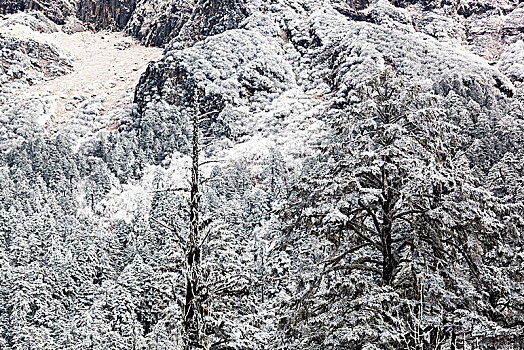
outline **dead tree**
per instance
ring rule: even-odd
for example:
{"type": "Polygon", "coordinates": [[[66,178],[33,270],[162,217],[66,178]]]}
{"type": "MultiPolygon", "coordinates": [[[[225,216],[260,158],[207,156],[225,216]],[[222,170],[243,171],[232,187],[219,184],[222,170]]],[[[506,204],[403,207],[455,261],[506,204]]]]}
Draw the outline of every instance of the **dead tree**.
{"type": "Polygon", "coordinates": [[[200,180],[200,151],[201,147],[200,136],[201,132],[200,128],[200,124],[204,117],[211,114],[216,113],[216,111],[212,111],[204,114],[195,113],[192,118],[191,165],[190,206],[190,224],[189,239],[186,244],[186,283],[185,302],[183,307],[184,317],[185,350],[193,349],[204,348],[203,330],[205,329],[204,320],[204,308],[202,304],[206,301],[207,295],[204,290],[206,290],[202,275],[201,263],[202,259],[202,247],[207,237],[201,231],[203,226],[201,222],[201,208],[200,203],[201,199],[200,180]]]}
{"type": "Polygon", "coordinates": [[[182,237],[176,229],[165,223],[155,220],[156,223],[174,233],[181,248],[185,253],[184,270],[185,286],[185,295],[181,307],[183,314],[183,327],[182,331],[183,347],[186,350],[206,348],[205,319],[206,309],[203,305],[208,298],[207,287],[202,274],[202,247],[209,236],[211,219],[202,220],[201,205],[201,182],[200,170],[201,166],[215,161],[208,160],[203,162],[200,161],[200,154],[202,146],[201,135],[201,124],[205,117],[219,111],[211,111],[203,114],[199,113],[200,109],[197,103],[191,119],[192,126],[191,149],[191,180],[188,188],[184,187],[178,188],[158,189],[152,192],[189,192],[189,237],[182,237]]]}

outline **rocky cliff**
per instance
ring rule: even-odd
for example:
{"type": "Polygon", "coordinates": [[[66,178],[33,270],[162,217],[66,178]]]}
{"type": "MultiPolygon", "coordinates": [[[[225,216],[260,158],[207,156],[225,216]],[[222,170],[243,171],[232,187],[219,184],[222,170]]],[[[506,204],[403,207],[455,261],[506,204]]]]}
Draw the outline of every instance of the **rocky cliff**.
{"type": "Polygon", "coordinates": [[[43,13],[58,24],[64,24],[68,16],[76,14],[77,7],[76,6],[76,0],[45,0],[41,1],[27,0],[0,0],[0,13],[4,14],[13,13],[20,11],[35,10],[43,13]]]}
{"type": "Polygon", "coordinates": [[[466,32],[474,22],[472,18],[503,18],[506,23],[513,23],[522,7],[510,2],[499,3],[496,14],[485,15],[483,10],[466,18],[459,6],[438,2],[335,2],[329,6],[306,2],[296,7],[275,3],[264,3],[259,11],[251,15],[236,1],[225,2],[220,6],[209,0],[206,5],[200,4],[180,34],[166,49],[164,57],[151,65],[142,77],[136,91],[135,100],[142,114],[160,113],[162,103],[175,106],[189,106],[195,102],[194,96],[199,95],[201,108],[223,110],[222,120],[241,115],[240,111],[249,110],[248,114],[256,115],[272,104],[273,95],[296,89],[303,94],[315,96],[338,106],[345,105],[345,96],[367,76],[386,67],[391,67],[397,71],[415,75],[431,90],[443,96],[454,93],[464,108],[473,101],[485,113],[501,114],[516,91],[513,83],[520,79],[518,57],[521,53],[511,45],[521,45],[519,30],[506,34],[507,43],[500,37],[488,37],[502,46],[487,45],[488,52],[481,52],[494,61],[503,51],[500,71],[495,63],[479,57],[473,60],[467,50],[482,51],[482,36],[475,37],[476,42],[469,42],[466,32]],[[464,30],[453,28],[458,22],[464,30]],[[263,55],[259,50],[268,50],[263,55]]]}
{"type": "Polygon", "coordinates": [[[9,82],[17,80],[24,80],[27,84],[31,85],[45,78],[51,78],[68,73],[72,67],[72,63],[59,49],[52,45],[45,44],[32,40],[28,40],[4,37],[0,36],[0,86],[4,86],[9,82]]]}
{"type": "Polygon", "coordinates": [[[139,2],[130,20],[127,24],[125,31],[140,40],[146,45],[157,46],[163,46],[171,41],[171,39],[177,36],[184,25],[188,22],[193,10],[193,6],[187,1],[176,0],[166,1],[144,0],[139,2]]]}
{"type": "MultiPolygon", "coordinates": [[[[43,1],[19,0],[0,0],[0,13],[11,13],[16,11],[33,10],[41,11],[57,23],[63,24],[68,16],[73,15],[97,29],[112,28],[116,30],[124,30],[148,45],[162,46],[178,35],[183,26],[188,22],[193,26],[204,26],[215,28],[212,12],[224,11],[220,6],[243,6],[235,1],[191,3],[183,0],[165,0],[161,1],[141,0],[109,0],[99,1],[77,0],[43,1]]],[[[408,19],[416,29],[438,38],[446,38],[458,40],[471,47],[474,52],[483,56],[490,60],[498,60],[504,51],[523,36],[524,27],[523,4],[518,0],[500,0],[496,1],[474,0],[449,1],[437,0],[392,0],[390,4],[408,11],[408,19]]],[[[331,2],[341,11],[357,20],[374,20],[367,9],[371,2],[367,0],[345,0],[331,2]]],[[[231,18],[229,26],[240,18],[235,19],[231,18]]],[[[235,12],[245,16],[245,10],[235,12]]],[[[213,31],[222,31],[219,26],[213,31]]]]}
{"type": "Polygon", "coordinates": [[[123,30],[126,26],[134,12],[137,4],[135,0],[105,0],[101,1],[79,0],[77,7],[77,15],[79,19],[93,27],[96,30],[113,28],[116,30],[123,30]]]}

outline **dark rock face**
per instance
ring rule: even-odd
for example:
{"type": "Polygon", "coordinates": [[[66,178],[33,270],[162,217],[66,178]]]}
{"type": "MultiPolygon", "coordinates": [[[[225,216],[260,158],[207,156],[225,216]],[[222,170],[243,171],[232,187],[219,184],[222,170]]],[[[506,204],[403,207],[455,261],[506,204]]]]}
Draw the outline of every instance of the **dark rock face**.
{"type": "Polygon", "coordinates": [[[197,85],[194,79],[190,79],[187,69],[187,62],[172,64],[173,57],[177,57],[177,50],[194,44],[214,35],[220,34],[228,30],[237,28],[241,21],[247,17],[248,13],[243,0],[201,0],[195,8],[186,24],[181,29],[177,40],[166,50],[173,51],[173,55],[149,67],[142,77],[137,89],[135,99],[142,111],[150,100],[150,93],[161,95],[169,104],[182,105],[192,101],[193,95],[197,89],[197,85]],[[181,87],[174,90],[174,86],[181,87]]]}
{"type": "Polygon", "coordinates": [[[366,9],[369,5],[369,0],[347,0],[340,3],[334,4],[334,8],[340,13],[352,20],[359,21],[370,21],[369,15],[364,14],[362,10],[366,9]]]}
{"type": "Polygon", "coordinates": [[[462,4],[458,6],[457,11],[458,14],[466,18],[470,17],[474,15],[482,14],[496,9],[497,8],[493,5],[495,4],[485,3],[474,3],[466,5],[462,4]]]}
{"type": "Polygon", "coordinates": [[[173,0],[165,2],[159,2],[155,0],[143,0],[138,3],[132,16],[126,27],[125,31],[145,44],[149,46],[163,46],[179,34],[181,29],[190,18],[193,9],[188,2],[181,0],[173,0]]]}
{"type": "Polygon", "coordinates": [[[157,0],[105,0],[101,1],[81,0],[78,6],[78,18],[82,21],[90,25],[97,30],[109,28],[119,30],[124,30],[130,35],[136,38],[148,46],[162,46],[178,35],[181,29],[189,19],[193,9],[187,1],[181,0],[155,1],[157,0]]]}
{"type": "Polygon", "coordinates": [[[32,40],[13,38],[6,38],[0,37],[0,87],[12,81],[21,81],[31,85],[44,77],[55,77],[68,73],[72,66],[68,59],[63,58],[55,47],[32,40]]]}
{"type": "Polygon", "coordinates": [[[81,20],[92,25],[96,29],[101,29],[111,27],[122,30],[130,19],[136,6],[137,0],[104,0],[100,1],[84,0],[0,0],[0,13],[5,14],[28,10],[42,11],[46,16],[58,24],[64,24],[67,17],[72,15],[76,16],[81,20]]]}
{"type": "Polygon", "coordinates": [[[347,5],[354,10],[360,10],[364,9],[368,7],[370,1],[368,0],[347,0],[345,1],[346,5],[347,5]]]}
{"type": "Polygon", "coordinates": [[[405,7],[418,4],[422,6],[425,10],[430,10],[444,7],[445,6],[451,6],[456,9],[456,12],[460,15],[466,18],[475,15],[479,15],[494,10],[499,10],[505,13],[509,12],[519,4],[519,0],[495,1],[491,1],[479,0],[475,1],[447,0],[392,0],[389,2],[398,7],[405,7]]]}
{"type": "Polygon", "coordinates": [[[244,0],[200,0],[196,6],[187,24],[181,31],[180,36],[181,41],[188,43],[199,41],[209,36],[219,34],[227,30],[237,28],[241,21],[247,17],[248,13],[244,0]]]}
{"type": "Polygon", "coordinates": [[[64,24],[66,18],[76,12],[76,0],[42,0],[38,1],[34,0],[0,0],[0,13],[5,14],[14,13],[19,11],[32,10],[41,11],[51,20],[58,24],[64,24]]]}
{"type": "Polygon", "coordinates": [[[392,0],[391,3],[396,6],[399,7],[406,7],[411,5],[418,4],[422,5],[425,9],[432,9],[440,7],[441,7],[448,2],[447,1],[437,0],[392,0]]]}
{"type": "Polygon", "coordinates": [[[128,24],[127,32],[136,37],[147,45],[163,46],[179,35],[180,40],[189,43],[197,42],[207,37],[221,33],[227,30],[237,28],[241,21],[247,17],[248,13],[244,0],[201,0],[192,7],[185,0],[173,0],[169,2],[158,3],[157,1],[143,0],[137,6],[132,21],[128,24]]]}
{"type": "Polygon", "coordinates": [[[125,28],[133,13],[137,5],[136,0],[106,0],[100,1],[82,0],[79,4],[78,13],[79,19],[91,25],[96,29],[113,28],[120,30],[125,28]]]}
{"type": "MultiPolygon", "coordinates": [[[[244,0],[201,0],[194,5],[184,0],[103,0],[99,1],[85,0],[45,0],[41,1],[29,0],[0,0],[0,13],[5,14],[28,10],[42,11],[45,15],[58,24],[65,24],[67,17],[73,15],[95,30],[107,29],[124,30],[147,45],[156,46],[164,46],[180,34],[182,41],[194,43],[206,37],[236,28],[241,21],[247,17],[248,12],[244,0]]],[[[368,0],[349,0],[350,5],[359,8],[368,2],[368,0]]]]}
{"type": "Polygon", "coordinates": [[[6,14],[13,13],[27,9],[29,5],[22,1],[10,0],[0,0],[0,11],[2,14],[6,14]]]}

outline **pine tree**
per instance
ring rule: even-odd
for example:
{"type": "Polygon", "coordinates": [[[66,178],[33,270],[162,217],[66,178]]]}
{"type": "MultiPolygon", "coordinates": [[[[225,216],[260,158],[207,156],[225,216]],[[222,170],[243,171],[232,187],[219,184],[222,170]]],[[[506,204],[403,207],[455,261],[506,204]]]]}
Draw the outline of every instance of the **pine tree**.
{"type": "Polygon", "coordinates": [[[499,280],[488,272],[492,269],[477,257],[476,249],[483,249],[496,232],[504,229],[502,218],[496,210],[497,204],[487,191],[480,188],[459,148],[462,143],[460,137],[444,112],[439,109],[436,99],[388,70],[353,91],[347,108],[331,111],[332,136],[319,155],[305,166],[304,173],[283,213],[288,223],[287,234],[291,243],[302,241],[303,256],[297,257],[305,274],[296,282],[297,294],[291,319],[287,318],[288,336],[310,344],[336,347],[345,346],[360,346],[394,348],[402,342],[406,347],[433,346],[442,341],[452,342],[453,334],[468,327],[476,317],[485,329],[498,319],[484,295],[491,295],[489,284],[499,280]],[[475,305],[458,325],[455,314],[462,302],[475,305]],[[414,323],[413,315],[420,314],[423,324],[414,323]]]}

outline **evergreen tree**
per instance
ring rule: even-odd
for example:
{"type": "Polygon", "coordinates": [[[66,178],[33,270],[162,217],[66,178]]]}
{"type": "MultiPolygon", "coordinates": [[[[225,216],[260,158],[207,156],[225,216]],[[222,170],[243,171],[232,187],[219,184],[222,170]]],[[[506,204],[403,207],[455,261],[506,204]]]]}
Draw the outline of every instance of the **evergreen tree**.
{"type": "MultiPolygon", "coordinates": [[[[457,332],[463,332],[477,320],[479,329],[483,327],[486,332],[499,317],[494,314],[494,305],[484,296],[492,294],[493,286],[499,279],[489,273],[490,267],[475,258],[475,250],[490,247],[489,241],[506,226],[496,209],[497,204],[488,193],[479,188],[460,150],[461,140],[433,97],[388,70],[356,89],[346,109],[331,112],[332,137],[316,158],[308,163],[284,213],[292,240],[305,242],[303,263],[314,268],[298,267],[306,271],[297,282],[297,294],[292,318],[288,319],[289,337],[310,346],[386,348],[431,346],[440,347],[444,341],[449,345],[455,341],[457,332]],[[467,315],[455,316],[465,302],[469,306],[467,315]],[[413,315],[420,315],[418,324],[413,315]]],[[[463,336],[462,343],[469,341],[463,336]]],[[[502,321],[501,326],[510,326],[502,321]]]]}

